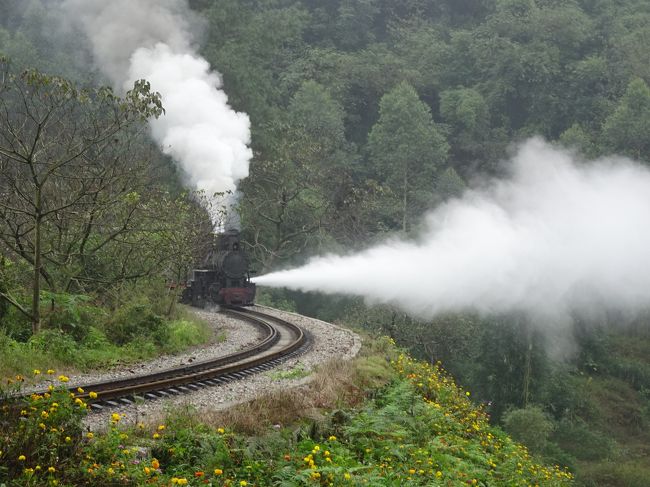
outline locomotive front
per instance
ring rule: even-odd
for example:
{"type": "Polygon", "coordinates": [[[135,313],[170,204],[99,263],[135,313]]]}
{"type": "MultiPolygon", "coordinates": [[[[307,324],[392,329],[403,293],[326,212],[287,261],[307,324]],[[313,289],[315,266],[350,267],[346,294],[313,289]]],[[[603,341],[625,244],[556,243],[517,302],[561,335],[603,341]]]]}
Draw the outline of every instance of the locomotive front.
{"type": "Polygon", "coordinates": [[[209,303],[221,305],[252,305],[255,297],[255,284],[250,281],[249,260],[247,254],[240,246],[240,235],[238,230],[229,230],[217,236],[217,244],[205,259],[203,268],[193,270],[193,276],[183,294],[183,302],[197,306],[202,307],[209,303]]]}

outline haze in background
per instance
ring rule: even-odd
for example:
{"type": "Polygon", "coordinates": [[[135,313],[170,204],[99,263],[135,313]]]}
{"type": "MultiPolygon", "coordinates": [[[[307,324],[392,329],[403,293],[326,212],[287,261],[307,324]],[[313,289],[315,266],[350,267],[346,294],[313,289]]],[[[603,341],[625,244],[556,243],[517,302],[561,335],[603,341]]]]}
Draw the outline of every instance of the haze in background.
{"type": "Polygon", "coordinates": [[[165,115],[150,121],[152,134],[163,150],[182,166],[191,185],[209,194],[236,190],[237,182],[247,176],[252,152],[248,145],[250,141],[250,123],[247,114],[236,112],[229,106],[226,94],[221,90],[222,82],[219,73],[211,70],[207,61],[197,54],[193,44],[196,31],[200,28],[199,21],[191,12],[185,0],[63,0],[63,8],[71,22],[78,24],[88,37],[96,63],[100,69],[112,82],[116,90],[123,93],[132,88],[135,80],[145,79],[151,83],[152,90],[161,94],[165,115]]]}
{"type": "Polygon", "coordinates": [[[578,161],[568,152],[535,138],[522,144],[508,166],[508,177],[466,192],[461,198],[449,201],[426,216],[425,229],[416,241],[395,239],[356,254],[344,256],[331,255],[315,258],[303,267],[269,274],[253,279],[259,285],[364,296],[369,303],[389,303],[419,317],[430,317],[440,312],[470,310],[486,313],[522,311],[561,327],[558,318],[574,312],[591,313],[595,309],[639,310],[650,303],[650,170],[625,158],[609,158],[586,163],[578,161]]]}

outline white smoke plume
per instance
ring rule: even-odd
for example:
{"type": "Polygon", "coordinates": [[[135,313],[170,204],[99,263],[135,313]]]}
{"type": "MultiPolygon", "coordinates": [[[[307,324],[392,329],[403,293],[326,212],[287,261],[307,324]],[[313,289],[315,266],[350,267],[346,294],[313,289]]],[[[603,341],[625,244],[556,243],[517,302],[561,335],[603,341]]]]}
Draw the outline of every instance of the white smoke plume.
{"type": "Polygon", "coordinates": [[[134,80],[145,79],[150,82],[153,90],[160,93],[166,113],[158,119],[151,121],[152,134],[163,150],[181,165],[193,186],[210,194],[217,192],[235,191],[237,182],[247,176],[252,152],[248,145],[250,141],[250,123],[247,114],[235,112],[229,105],[226,94],[221,90],[222,82],[219,74],[211,70],[208,62],[197,54],[193,44],[193,33],[199,29],[199,21],[192,14],[185,0],[63,0],[63,7],[69,19],[78,24],[88,37],[98,67],[112,82],[118,91],[124,92],[133,87],[134,80]]]}
{"type": "Polygon", "coordinates": [[[301,268],[277,272],[255,278],[258,285],[364,296],[369,302],[393,304],[416,316],[430,317],[440,312],[470,310],[486,313],[521,311],[547,319],[578,311],[589,312],[595,307],[637,310],[650,304],[650,170],[625,158],[608,158],[587,163],[578,161],[569,153],[538,139],[531,139],[520,146],[509,167],[509,176],[467,192],[460,198],[448,202],[426,216],[426,228],[417,241],[393,240],[353,255],[341,256],[332,255],[316,258],[301,268]]]}

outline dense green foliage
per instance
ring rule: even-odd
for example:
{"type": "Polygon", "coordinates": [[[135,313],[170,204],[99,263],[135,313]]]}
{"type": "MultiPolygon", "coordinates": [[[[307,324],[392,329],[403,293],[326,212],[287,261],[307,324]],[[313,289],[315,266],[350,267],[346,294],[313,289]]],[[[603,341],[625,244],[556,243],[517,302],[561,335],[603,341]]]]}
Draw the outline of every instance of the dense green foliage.
{"type": "MultiPolygon", "coordinates": [[[[498,173],[509,144],[535,133],[563,144],[590,158],[617,153],[650,163],[650,4],[641,0],[327,0],[189,0],[191,7],[207,20],[201,52],[221,74],[232,106],[251,115],[255,154],[249,178],[242,184],[241,215],[247,242],[259,272],[303,262],[312,254],[365,247],[393,232],[417,233],[421,212],[462,191],[467,181],[498,173]]],[[[579,478],[590,485],[637,485],[650,476],[647,455],[650,404],[648,319],[641,319],[623,332],[610,326],[622,317],[575,325],[575,346],[564,362],[548,357],[555,348],[520,316],[444,315],[425,323],[384,308],[369,308],[352,300],[266,290],[263,302],[388,333],[418,356],[434,363],[438,359],[487,406],[492,418],[549,459],[577,468],[579,478]],[[535,435],[521,431],[521,423],[535,425],[535,435]]],[[[177,232],[205,219],[192,203],[175,192],[179,182],[168,162],[154,152],[153,157],[165,170],[162,184],[150,185],[144,172],[135,195],[125,192],[113,214],[137,210],[133,236],[146,242],[148,252],[137,265],[168,259],[135,283],[172,275],[178,279],[198,253],[200,236],[177,232]],[[165,221],[164,228],[147,226],[165,221]],[[152,200],[175,204],[151,205],[152,200]]],[[[87,83],[90,57],[77,50],[78,41],[52,28],[53,14],[39,1],[10,0],[0,12],[0,52],[11,56],[16,67],[33,67],[87,83]]],[[[116,298],[123,283],[80,285],[79,276],[120,278],[111,263],[133,258],[125,246],[111,248],[63,266],[46,260],[42,301],[44,328],[48,331],[49,295],[91,296],[81,306],[127,307],[117,315],[128,316],[129,305],[116,298]]],[[[30,341],[29,318],[21,318],[16,303],[29,313],[32,263],[5,242],[0,267],[0,312],[4,333],[22,347],[30,341]]],[[[83,342],[105,324],[100,318],[85,333],[74,318],[64,320],[63,333],[83,342]]],[[[158,323],[155,319],[136,330],[114,324],[123,336],[133,338],[158,323]]],[[[45,225],[46,252],[57,251],[54,227],[45,225]]]]}
{"type": "Polygon", "coordinates": [[[9,425],[0,434],[0,478],[9,485],[174,485],[255,486],[278,485],[286,486],[351,485],[394,486],[403,485],[523,485],[558,486],[571,484],[571,474],[559,468],[537,464],[524,447],[515,443],[499,429],[489,425],[484,412],[468,399],[469,393],[460,389],[440,367],[415,361],[397,351],[386,342],[378,348],[384,356],[372,356],[357,360],[357,381],[348,385],[359,388],[368,380],[362,368],[372,361],[378,364],[372,369],[387,386],[363,391],[376,398],[355,409],[340,409],[317,422],[313,420],[281,429],[260,425],[264,434],[261,438],[247,437],[225,428],[201,421],[196,414],[172,414],[165,423],[122,427],[123,416],[114,412],[108,432],[83,434],[80,421],[87,409],[86,403],[60,387],[51,389],[49,393],[31,396],[23,406],[0,411],[0,424],[9,425]],[[385,354],[394,357],[388,364],[385,354]]]}
{"type": "Polygon", "coordinates": [[[43,360],[85,368],[145,357],[164,351],[174,351],[209,338],[204,326],[182,319],[175,310],[176,294],[163,285],[164,279],[181,280],[193,262],[198,248],[209,242],[211,225],[204,208],[199,203],[201,197],[176,193],[172,181],[159,180],[160,161],[152,161],[152,150],[144,134],[146,118],[159,115],[162,109],[158,95],[150,91],[147,82],[139,82],[121,99],[106,88],[80,88],[68,80],[31,70],[18,73],[8,62],[2,61],[0,151],[0,251],[0,346],[0,369],[17,372],[43,366],[43,360]]]}

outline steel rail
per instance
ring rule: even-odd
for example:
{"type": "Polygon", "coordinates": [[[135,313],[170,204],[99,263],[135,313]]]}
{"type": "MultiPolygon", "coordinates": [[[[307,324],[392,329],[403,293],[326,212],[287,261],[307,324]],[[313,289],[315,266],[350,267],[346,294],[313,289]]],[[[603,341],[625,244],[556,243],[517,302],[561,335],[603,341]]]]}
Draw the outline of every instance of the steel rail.
{"type": "MultiPolygon", "coordinates": [[[[122,379],[80,386],[85,391],[74,395],[89,403],[92,409],[99,410],[105,407],[114,407],[123,404],[132,404],[136,398],[151,399],[190,392],[204,387],[217,385],[242,378],[271,368],[292,356],[302,353],[308,344],[308,336],[300,327],[292,323],[261,312],[240,308],[232,308],[225,312],[255,323],[258,327],[270,330],[263,341],[243,351],[203,362],[127,379],[122,379]],[[96,398],[90,398],[90,391],[99,394],[96,398]]],[[[71,392],[77,392],[77,388],[70,388],[71,392]]]]}
{"type": "MultiPolygon", "coordinates": [[[[137,399],[151,399],[190,392],[204,387],[217,385],[242,378],[271,368],[292,356],[302,353],[309,343],[308,337],[304,330],[295,324],[261,312],[240,308],[229,308],[224,312],[250,321],[266,333],[263,340],[245,350],[216,358],[158,372],[125,379],[98,382],[79,386],[85,392],[79,393],[77,387],[72,387],[68,390],[89,404],[95,410],[102,410],[104,406],[115,407],[121,404],[132,404],[137,399]],[[98,396],[89,397],[92,391],[98,396]]],[[[43,394],[45,390],[28,394],[43,394]]]]}
{"type": "MultiPolygon", "coordinates": [[[[192,364],[163,370],[158,372],[139,375],[134,377],[98,382],[80,386],[85,391],[99,393],[108,390],[133,386],[146,382],[152,383],[174,377],[182,377],[205,370],[209,370],[259,354],[269,349],[278,342],[280,336],[276,328],[261,319],[249,318],[247,319],[265,334],[261,341],[246,349],[216,358],[193,363],[192,364]]],[[[77,392],[77,387],[69,388],[70,392],[77,392]]],[[[226,314],[236,314],[231,310],[225,310],[226,314]]],[[[78,397],[88,396],[86,392],[78,397]]]]}

